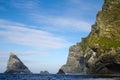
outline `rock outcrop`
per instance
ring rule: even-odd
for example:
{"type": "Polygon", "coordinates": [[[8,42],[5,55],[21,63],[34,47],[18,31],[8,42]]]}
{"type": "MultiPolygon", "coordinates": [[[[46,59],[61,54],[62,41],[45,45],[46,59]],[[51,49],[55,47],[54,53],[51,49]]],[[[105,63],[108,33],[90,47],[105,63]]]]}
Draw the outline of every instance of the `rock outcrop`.
{"type": "Polygon", "coordinates": [[[6,69],[5,73],[16,73],[14,74],[19,73],[28,73],[26,74],[31,73],[30,71],[22,62],[15,54],[11,53],[9,59],[7,66],[7,71],[6,69]]]}
{"type": "Polygon", "coordinates": [[[65,74],[65,72],[61,69],[56,73],[59,74],[65,74]]]}
{"type": "Polygon", "coordinates": [[[66,64],[61,67],[62,70],[66,73],[79,73],[96,74],[120,74],[120,0],[104,0],[104,4],[101,11],[98,12],[95,24],[93,25],[90,33],[86,38],[83,38],[81,42],[71,47],[70,47],[68,59],[66,64]]]}
{"type": "Polygon", "coordinates": [[[40,74],[49,74],[49,72],[45,70],[46,71],[40,71],[40,74]]]}
{"type": "Polygon", "coordinates": [[[80,59],[81,55],[80,53],[79,55],[80,50],[80,46],[79,48],[80,43],[77,43],[77,45],[74,45],[69,48],[69,57],[68,57],[66,65],[63,65],[60,70],[62,70],[66,73],[79,73],[80,71],[80,66],[83,66],[79,64],[80,59]]]}

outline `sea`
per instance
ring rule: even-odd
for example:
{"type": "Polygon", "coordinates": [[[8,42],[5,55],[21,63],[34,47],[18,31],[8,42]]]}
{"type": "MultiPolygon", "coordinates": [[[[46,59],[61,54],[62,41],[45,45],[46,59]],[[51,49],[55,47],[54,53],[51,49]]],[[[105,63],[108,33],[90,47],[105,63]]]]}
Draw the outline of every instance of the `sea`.
{"type": "Polygon", "coordinates": [[[99,75],[66,75],[52,74],[0,74],[0,80],[120,80],[120,76],[113,76],[99,75]]]}

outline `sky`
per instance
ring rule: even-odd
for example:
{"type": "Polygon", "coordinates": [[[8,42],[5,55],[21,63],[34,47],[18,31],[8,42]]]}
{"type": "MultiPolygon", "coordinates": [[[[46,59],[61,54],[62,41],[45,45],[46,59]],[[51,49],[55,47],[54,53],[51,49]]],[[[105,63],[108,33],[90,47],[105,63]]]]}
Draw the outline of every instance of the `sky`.
{"type": "Polygon", "coordinates": [[[98,13],[99,9],[100,11],[104,1],[102,0],[0,0],[0,73],[4,72],[6,70],[7,64],[9,58],[10,52],[12,52],[17,55],[26,66],[34,73],[38,73],[41,71],[47,70],[51,73],[57,73],[57,72],[62,65],[66,63],[69,51],[69,47],[81,41],[81,38],[86,37],[89,33],[91,30],[91,26],[95,23],[97,11],[98,13]]]}

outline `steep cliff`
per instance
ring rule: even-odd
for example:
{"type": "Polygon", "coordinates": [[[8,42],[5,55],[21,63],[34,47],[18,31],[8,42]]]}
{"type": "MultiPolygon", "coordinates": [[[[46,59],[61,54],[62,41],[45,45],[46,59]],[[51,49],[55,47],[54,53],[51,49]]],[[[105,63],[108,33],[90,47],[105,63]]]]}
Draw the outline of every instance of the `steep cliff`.
{"type": "Polygon", "coordinates": [[[85,38],[83,38],[81,42],[71,47],[70,47],[68,59],[66,64],[61,67],[62,70],[67,73],[79,73],[96,74],[120,74],[120,38],[120,0],[104,0],[104,3],[101,11],[99,11],[96,17],[96,21],[94,25],[92,25],[92,29],[89,35],[85,38]]]}
{"type": "Polygon", "coordinates": [[[32,73],[30,71],[22,62],[15,54],[11,53],[9,59],[7,66],[7,71],[6,69],[5,73],[32,73]]]}

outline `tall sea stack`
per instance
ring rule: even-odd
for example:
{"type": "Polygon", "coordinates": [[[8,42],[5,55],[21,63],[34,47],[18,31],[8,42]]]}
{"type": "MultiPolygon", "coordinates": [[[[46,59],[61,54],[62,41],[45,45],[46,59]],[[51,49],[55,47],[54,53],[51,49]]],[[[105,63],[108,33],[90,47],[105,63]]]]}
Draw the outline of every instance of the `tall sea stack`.
{"type": "Polygon", "coordinates": [[[94,25],[92,25],[92,29],[89,35],[85,38],[83,38],[81,42],[79,42],[75,45],[71,46],[69,50],[69,54],[68,59],[66,64],[61,67],[62,70],[66,73],[77,73],[94,74],[120,74],[120,0],[104,0],[104,3],[101,11],[99,11],[96,17],[96,21],[94,25]]]}
{"type": "Polygon", "coordinates": [[[9,59],[7,66],[7,71],[6,69],[5,73],[28,73],[26,74],[31,73],[30,71],[22,62],[15,54],[11,53],[9,59]]]}

